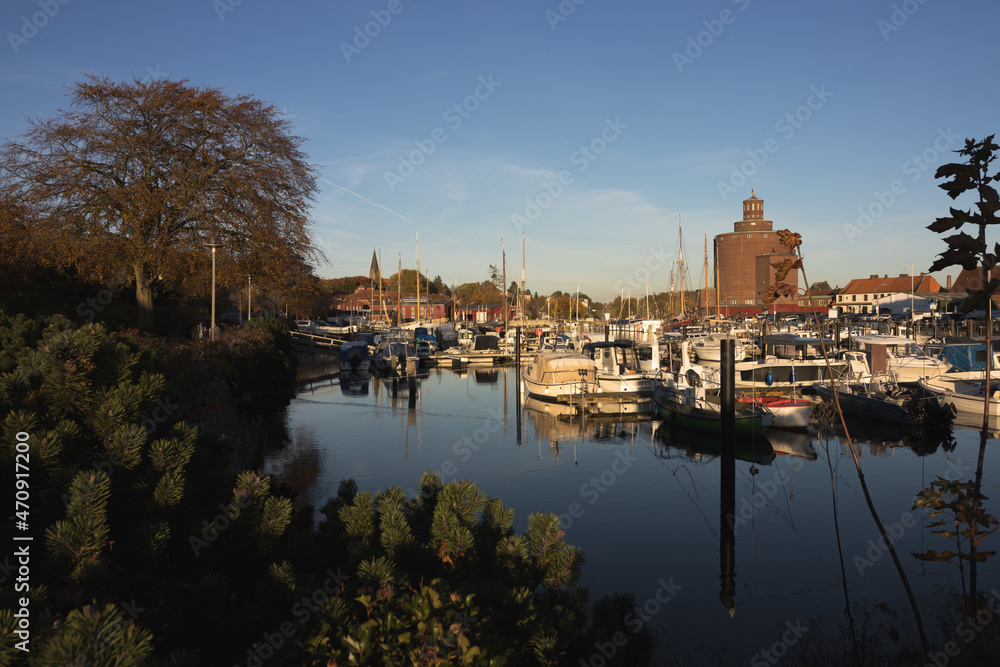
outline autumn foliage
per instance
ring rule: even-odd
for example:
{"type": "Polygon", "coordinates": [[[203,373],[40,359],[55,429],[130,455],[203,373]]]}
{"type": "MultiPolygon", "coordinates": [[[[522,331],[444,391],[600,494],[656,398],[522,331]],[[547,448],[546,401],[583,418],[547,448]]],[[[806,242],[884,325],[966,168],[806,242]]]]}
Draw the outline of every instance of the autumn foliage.
{"type": "Polygon", "coordinates": [[[221,286],[238,284],[253,274],[256,283],[288,284],[289,278],[308,273],[308,263],[318,255],[308,233],[308,208],[316,189],[314,169],[300,148],[304,140],[291,134],[288,122],[274,106],[246,95],[233,96],[212,88],[196,88],[183,81],[154,80],[118,83],[92,75],[72,87],[70,107],[46,119],[33,119],[18,140],[5,142],[0,159],[0,196],[7,212],[20,214],[5,227],[30,226],[31,238],[43,238],[56,261],[74,266],[86,277],[108,285],[135,285],[140,328],[152,330],[154,292],[164,284],[175,284],[206,268],[205,242],[222,243],[217,270],[221,286]]]}

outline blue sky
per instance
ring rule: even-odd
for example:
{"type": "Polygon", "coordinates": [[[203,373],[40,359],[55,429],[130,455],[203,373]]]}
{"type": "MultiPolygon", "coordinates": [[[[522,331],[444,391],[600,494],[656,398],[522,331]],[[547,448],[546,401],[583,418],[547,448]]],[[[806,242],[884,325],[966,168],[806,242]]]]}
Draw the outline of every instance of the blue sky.
{"type": "Polygon", "coordinates": [[[386,271],[415,266],[415,236],[419,232],[421,270],[452,284],[482,280],[507,246],[508,279],[520,271],[522,231],[526,242],[526,285],[535,292],[581,290],[602,301],[622,292],[666,291],[682,225],[689,289],[703,282],[703,237],[731,231],[752,188],[765,201],[765,217],[803,235],[808,279],[842,286],[853,277],[926,271],[945,244],[925,227],[953,205],[932,175],[967,138],[981,138],[1000,129],[995,71],[1000,4],[990,0],[849,1],[835,3],[747,0],[696,2],[569,0],[470,2],[412,0],[268,2],[264,0],[131,1],[7,0],[0,8],[0,137],[13,138],[31,115],[46,117],[67,104],[66,89],[88,72],[117,79],[163,77],[255,96],[285,110],[322,178],[312,214],[314,237],[330,262],[317,268],[322,276],[366,274],[373,249],[381,250],[386,271]]]}

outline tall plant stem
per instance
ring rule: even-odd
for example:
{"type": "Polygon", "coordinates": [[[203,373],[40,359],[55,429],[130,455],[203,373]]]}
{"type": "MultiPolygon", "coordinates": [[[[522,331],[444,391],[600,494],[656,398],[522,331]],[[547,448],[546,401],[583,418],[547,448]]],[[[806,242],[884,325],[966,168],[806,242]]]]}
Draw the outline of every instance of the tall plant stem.
{"type": "MultiPolygon", "coordinates": [[[[914,616],[921,643],[923,655],[927,655],[929,651],[926,635],[917,603],[892,541],[878,515],[869,491],[859,459],[855,445],[849,433],[841,406],[839,401],[836,381],[826,348],[823,334],[819,333],[820,347],[829,375],[835,407],[850,450],[870,513],[892,558],[905,590],[914,616]]],[[[795,252],[798,257],[804,284],[809,285],[806,275],[800,246],[795,246],[795,252]]],[[[810,299],[810,305],[815,325],[818,332],[820,331],[818,316],[814,303],[810,299]]]]}

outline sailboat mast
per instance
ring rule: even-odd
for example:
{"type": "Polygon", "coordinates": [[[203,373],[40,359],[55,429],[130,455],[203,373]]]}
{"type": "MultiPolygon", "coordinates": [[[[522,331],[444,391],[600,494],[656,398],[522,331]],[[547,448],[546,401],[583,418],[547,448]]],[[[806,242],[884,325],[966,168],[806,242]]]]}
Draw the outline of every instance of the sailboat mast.
{"type": "Polygon", "coordinates": [[[708,263],[707,240],[707,232],[704,236],[704,289],[703,293],[705,305],[705,310],[704,315],[708,315],[708,301],[707,297],[708,281],[708,263]]]}
{"type": "Polygon", "coordinates": [[[525,282],[525,235],[522,231],[522,262],[521,281],[519,293],[520,299],[519,309],[521,316],[521,320],[522,328],[525,324],[525,302],[524,298],[525,282]]]}
{"type": "Polygon", "coordinates": [[[420,293],[419,276],[420,272],[419,257],[419,232],[416,232],[416,300],[417,304],[415,322],[419,324],[420,318],[420,293]]]}
{"type": "Polygon", "coordinates": [[[504,333],[505,337],[508,324],[508,300],[507,295],[506,272],[505,247],[501,236],[502,254],[502,275],[503,287],[502,291],[503,295],[503,311],[504,333]]]}
{"type": "Polygon", "coordinates": [[[401,269],[401,251],[399,251],[398,269],[397,276],[397,298],[396,321],[396,326],[400,326],[402,321],[401,300],[401,282],[402,278],[401,269]]]}
{"type": "MultiPolygon", "coordinates": [[[[682,320],[685,318],[685,306],[684,283],[684,266],[683,253],[682,230],[681,223],[679,220],[679,251],[678,255],[679,259],[679,265],[680,305],[680,312],[682,320]]],[[[681,217],[678,214],[678,219],[681,217]]]]}

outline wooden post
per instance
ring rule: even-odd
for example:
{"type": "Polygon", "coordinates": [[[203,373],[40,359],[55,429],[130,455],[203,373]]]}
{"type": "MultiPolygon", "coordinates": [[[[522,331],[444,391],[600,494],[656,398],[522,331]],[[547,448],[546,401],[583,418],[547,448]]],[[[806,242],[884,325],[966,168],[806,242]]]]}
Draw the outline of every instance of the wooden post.
{"type": "Polygon", "coordinates": [[[726,338],[721,340],[720,384],[721,436],[720,442],[723,459],[727,457],[734,457],[735,447],[735,400],[734,341],[726,338]]]}

